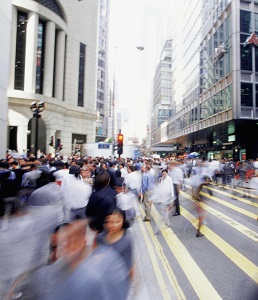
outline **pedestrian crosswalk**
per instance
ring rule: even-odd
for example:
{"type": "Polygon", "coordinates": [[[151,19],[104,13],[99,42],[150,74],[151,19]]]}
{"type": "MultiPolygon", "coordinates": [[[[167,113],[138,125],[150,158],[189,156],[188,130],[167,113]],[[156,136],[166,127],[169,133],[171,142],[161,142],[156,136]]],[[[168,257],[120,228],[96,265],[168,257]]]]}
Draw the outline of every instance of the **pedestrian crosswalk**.
{"type": "Polygon", "coordinates": [[[146,246],[146,252],[151,262],[154,279],[150,282],[145,282],[146,286],[152,285],[155,279],[157,287],[155,299],[247,299],[254,300],[258,293],[257,287],[258,281],[258,248],[257,244],[258,238],[258,227],[257,216],[258,208],[256,195],[252,194],[250,200],[244,199],[242,190],[238,189],[222,188],[215,186],[210,186],[213,196],[201,191],[201,197],[206,201],[196,204],[192,198],[190,188],[185,192],[180,192],[181,216],[171,218],[171,226],[162,228],[159,235],[154,235],[154,229],[160,218],[159,211],[152,206],[152,223],[143,223],[139,218],[134,229],[140,230],[143,237],[141,243],[146,246]],[[195,230],[198,226],[198,215],[195,209],[196,205],[200,205],[206,216],[207,225],[202,227],[201,231],[205,236],[201,238],[195,238],[195,230]],[[241,292],[236,289],[241,285],[241,292]]]}

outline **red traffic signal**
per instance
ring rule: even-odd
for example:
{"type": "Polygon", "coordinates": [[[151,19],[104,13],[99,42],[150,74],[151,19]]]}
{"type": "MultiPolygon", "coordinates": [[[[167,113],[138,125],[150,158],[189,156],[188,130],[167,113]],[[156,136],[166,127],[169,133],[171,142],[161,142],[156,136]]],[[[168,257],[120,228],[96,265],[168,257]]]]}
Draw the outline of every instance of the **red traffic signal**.
{"type": "Polygon", "coordinates": [[[118,146],[118,147],[122,147],[123,145],[123,134],[118,134],[117,138],[118,146]]]}

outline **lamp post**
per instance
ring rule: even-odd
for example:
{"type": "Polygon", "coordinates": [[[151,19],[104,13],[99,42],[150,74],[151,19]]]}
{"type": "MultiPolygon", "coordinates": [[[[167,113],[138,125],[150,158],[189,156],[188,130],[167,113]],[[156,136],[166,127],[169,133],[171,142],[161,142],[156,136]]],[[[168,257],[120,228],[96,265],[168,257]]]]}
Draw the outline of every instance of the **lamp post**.
{"type": "Polygon", "coordinates": [[[34,153],[35,157],[37,157],[38,143],[38,130],[39,132],[38,124],[38,120],[42,111],[44,111],[45,107],[45,103],[44,101],[40,101],[38,104],[36,101],[34,101],[30,104],[30,108],[33,113],[33,118],[35,118],[35,138],[34,153]]]}
{"type": "MultiPolygon", "coordinates": [[[[114,157],[115,147],[115,135],[116,137],[115,129],[115,121],[116,117],[115,113],[116,95],[116,88],[115,84],[116,80],[116,55],[115,58],[114,65],[113,82],[113,91],[111,100],[111,104],[112,114],[111,112],[112,120],[112,157],[114,157]]],[[[133,47],[139,51],[143,51],[144,49],[144,47],[142,46],[133,47]]],[[[115,46],[115,50],[122,48],[124,47],[117,46],[116,48],[115,46]]]]}

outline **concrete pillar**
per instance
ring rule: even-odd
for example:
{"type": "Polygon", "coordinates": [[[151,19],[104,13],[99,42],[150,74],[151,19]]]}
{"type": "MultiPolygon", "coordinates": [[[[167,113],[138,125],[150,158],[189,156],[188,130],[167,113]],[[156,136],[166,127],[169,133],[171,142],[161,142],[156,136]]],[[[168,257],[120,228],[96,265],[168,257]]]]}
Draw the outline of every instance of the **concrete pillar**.
{"type": "Polygon", "coordinates": [[[11,40],[10,65],[10,74],[9,87],[10,89],[14,89],[15,71],[16,61],[16,48],[17,30],[17,8],[14,6],[12,6],[12,29],[11,40]]]}
{"type": "Polygon", "coordinates": [[[53,95],[53,85],[54,61],[55,41],[55,25],[52,21],[48,21],[46,24],[45,46],[44,49],[44,67],[43,88],[43,93],[45,96],[52,97],[53,95]]]}
{"type": "Polygon", "coordinates": [[[10,1],[2,1],[0,7],[0,33],[2,44],[0,48],[0,64],[1,68],[0,83],[0,97],[1,101],[0,116],[0,158],[5,158],[8,145],[7,142],[7,130],[8,122],[7,118],[8,108],[8,101],[7,92],[9,80],[10,61],[11,41],[12,17],[12,6],[10,1]]]}
{"type": "Polygon", "coordinates": [[[25,76],[24,91],[27,92],[31,93],[35,93],[36,75],[36,58],[38,30],[38,21],[39,19],[37,14],[33,12],[30,12],[28,16],[27,32],[26,37],[26,48],[25,59],[26,63],[25,72],[25,76]]]}
{"type": "Polygon", "coordinates": [[[57,35],[56,50],[56,56],[55,61],[56,59],[55,79],[55,95],[54,95],[58,100],[63,101],[64,78],[64,73],[65,67],[64,69],[65,63],[65,32],[63,31],[59,31],[57,35]]]}

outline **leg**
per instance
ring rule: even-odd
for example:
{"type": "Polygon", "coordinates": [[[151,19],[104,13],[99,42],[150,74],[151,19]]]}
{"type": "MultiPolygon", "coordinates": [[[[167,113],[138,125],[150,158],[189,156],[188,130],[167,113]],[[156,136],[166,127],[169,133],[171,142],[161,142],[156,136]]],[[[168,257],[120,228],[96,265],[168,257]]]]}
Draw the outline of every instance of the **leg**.
{"type": "Polygon", "coordinates": [[[200,206],[198,202],[197,206],[197,210],[199,215],[198,229],[197,227],[196,237],[202,237],[204,236],[200,231],[202,225],[204,220],[204,211],[200,206]]]}
{"type": "Polygon", "coordinates": [[[179,198],[179,186],[176,184],[174,184],[175,200],[174,199],[175,212],[174,216],[179,215],[180,215],[180,211],[179,198]]]}
{"type": "Polygon", "coordinates": [[[149,197],[147,193],[146,192],[143,196],[143,201],[145,209],[145,215],[146,213],[144,220],[145,221],[150,221],[151,215],[151,204],[149,202],[149,197]]]}

